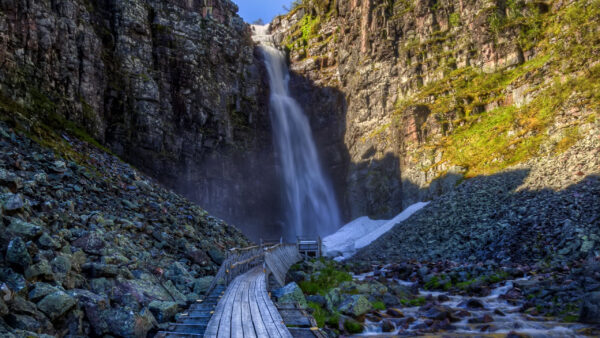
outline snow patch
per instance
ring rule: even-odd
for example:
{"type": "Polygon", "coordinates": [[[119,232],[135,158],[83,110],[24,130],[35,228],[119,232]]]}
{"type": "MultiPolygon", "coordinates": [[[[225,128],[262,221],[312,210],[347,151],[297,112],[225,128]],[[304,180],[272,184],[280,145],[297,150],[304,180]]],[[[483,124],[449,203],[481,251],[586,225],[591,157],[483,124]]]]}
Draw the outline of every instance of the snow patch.
{"type": "Polygon", "coordinates": [[[420,202],[410,206],[403,211],[391,220],[373,220],[366,216],[357,219],[345,225],[333,234],[328,236],[323,239],[323,247],[324,255],[330,257],[334,257],[335,260],[340,261],[348,258],[354,255],[356,251],[368,245],[390,230],[396,225],[404,221],[430,203],[428,202],[420,202]]]}

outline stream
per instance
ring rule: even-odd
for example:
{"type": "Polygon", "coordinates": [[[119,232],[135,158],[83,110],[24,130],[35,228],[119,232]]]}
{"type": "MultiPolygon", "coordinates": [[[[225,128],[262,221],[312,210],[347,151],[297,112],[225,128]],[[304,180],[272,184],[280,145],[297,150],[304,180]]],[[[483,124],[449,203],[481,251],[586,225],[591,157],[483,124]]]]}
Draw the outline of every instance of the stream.
{"type": "MultiPolygon", "coordinates": [[[[493,336],[515,333],[531,337],[587,337],[579,332],[586,329],[587,325],[579,323],[566,323],[554,321],[550,318],[533,316],[520,312],[522,302],[509,302],[501,297],[514,288],[514,282],[526,280],[529,278],[523,278],[512,281],[506,281],[496,284],[489,296],[483,297],[465,296],[436,291],[419,290],[419,295],[428,300],[438,300],[440,308],[450,310],[453,314],[448,327],[442,330],[444,336],[493,336]]],[[[429,327],[432,316],[436,315],[436,310],[427,310],[419,306],[413,307],[403,307],[399,309],[404,316],[391,317],[378,321],[365,320],[365,331],[359,336],[368,336],[387,337],[399,335],[411,335],[420,333],[423,328],[429,327]],[[384,321],[387,321],[387,332],[384,332],[384,321]]],[[[372,273],[354,276],[358,280],[363,280],[370,277],[372,273]]],[[[398,283],[407,286],[413,285],[413,283],[400,280],[394,280],[398,283]]]]}

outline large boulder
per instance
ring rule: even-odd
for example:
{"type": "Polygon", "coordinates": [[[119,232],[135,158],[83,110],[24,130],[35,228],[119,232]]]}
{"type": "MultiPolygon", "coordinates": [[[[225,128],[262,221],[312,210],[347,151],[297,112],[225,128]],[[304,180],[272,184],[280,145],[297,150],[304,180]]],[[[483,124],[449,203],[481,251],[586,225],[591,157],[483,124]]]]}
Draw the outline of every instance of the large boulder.
{"type": "Polygon", "coordinates": [[[77,304],[75,299],[65,292],[61,291],[57,291],[44,297],[36,306],[52,320],[54,320],[60,317],[66,313],[77,304]]]}
{"type": "Polygon", "coordinates": [[[273,294],[277,299],[277,302],[283,304],[297,304],[304,308],[307,308],[307,303],[303,293],[299,286],[294,281],[281,288],[274,291],[273,294]]]}
{"type": "Polygon", "coordinates": [[[193,290],[195,294],[201,295],[205,293],[208,289],[214,280],[214,276],[208,276],[197,279],[194,283],[194,285],[193,290]]]}
{"type": "Polygon", "coordinates": [[[338,309],[342,313],[356,317],[367,313],[372,309],[372,305],[366,297],[362,295],[351,295],[342,302],[338,309]]]}
{"type": "Polygon", "coordinates": [[[43,260],[38,263],[29,267],[25,271],[25,278],[28,280],[53,280],[55,279],[50,265],[47,260],[43,260]]]}
{"type": "Polygon", "coordinates": [[[42,227],[29,223],[17,218],[12,218],[9,226],[7,231],[16,235],[21,236],[25,238],[30,239],[34,238],[38,236],[42,233],[42,227]]]}
{"type": "Polygon", "coordinates": [[[25,203],[22,195],[20,194],[12,194],[6,198],[4,202],[3,207],[4,211],[8,214],[12,214],[16,213],[20,211],[25,207],[25,203]]]}
{"type": "Polygon", "coordinates": [[[157,301],[152,301],[149,305],[149,309],[153,314],[156,319],[161,323],[171,321],[179,311],[179,307],[177,303],[173,302],[157,301]]]}
{"type": "Polygon", "coordinates": [[[600,292],[594,292],[587,296],[584,301],[581,307],[580,314],[580,321],[585,323],[596,324],[600,324],[600,292]]]}
{"type": "Polygon", "coordinates": [[[150,330],[158,325],[152,313],[147,309],[143,309],[138,312],[126,307],[121,308],[111,308],[107,309],[93,308],[86,308],[86,314],[95,333],[99,336],[107,334],[123,337],[134,337],[145,338],[150,330]]]}

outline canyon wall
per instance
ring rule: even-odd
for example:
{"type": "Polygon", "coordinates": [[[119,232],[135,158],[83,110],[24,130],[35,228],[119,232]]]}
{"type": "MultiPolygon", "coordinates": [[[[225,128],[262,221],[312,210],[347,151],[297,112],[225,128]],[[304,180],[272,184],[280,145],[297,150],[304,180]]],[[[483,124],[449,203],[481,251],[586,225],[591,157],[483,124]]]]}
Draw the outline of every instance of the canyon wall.
{"type": "Polygon", "coordinates": [[[260,61],[256,56],[249,28],[237,14],[237,6],[229,0],[74,0],[62,1],[26,0],[7,0],[0,2],[0,87],[4,107],[16,106],[53,129],[63,128],[76,134],[87,133],[118,155],[167,185],[195,200],[214,214],[245,227],[251,224],[266,224],[278,210],[276,185],[272,183],[275,173],[270,128],[260,61]]]}
{"type": "Polygon", "coordinates": [[[326,161],[347,209],[346,217],[352,218],[367,214],[374,217],[390,217],[417,200],[426,200],[452,189],[465,178],[496,173],[512,165],[543,154],[562,152],[597,125],[597,107],[594,81],[598,76],[598,28],[588,24],[598,15],[598,1],[446,0],[358,0],[346,1],[324,0],[305,0],[288,14],[274,19],[271,28],[278,43],[289,52],[291,68],[297,75],[291,86],[299,96],[311,118],[326,161]]]}

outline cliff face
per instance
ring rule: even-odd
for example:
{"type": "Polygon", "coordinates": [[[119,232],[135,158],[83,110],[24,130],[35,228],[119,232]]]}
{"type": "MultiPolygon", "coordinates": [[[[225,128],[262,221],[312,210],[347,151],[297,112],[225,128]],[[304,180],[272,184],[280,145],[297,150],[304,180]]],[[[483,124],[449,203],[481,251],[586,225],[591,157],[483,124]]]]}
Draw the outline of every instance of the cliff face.
{"type": "Polygon", "coordinates": [[[600,17],[598,0],[553,2],[508,0],[429,1],[419,0],[354,0],[350,1],[306,0],[287,15],[276,19],[272,26],[279,44],[290,52],[291,69],[298,74],[297,88],[314,90],[300,95],[313,98],[303,107],[310,113],[320,137],[335,135],[337,142],[327,142],[348,157],[347,164],[324,153],[334,177],[343,177],[347,188],[338,189],[348,204],[348,215],[354,217],[366,214],[378,217],[389,216],[418,200],[428,199],[451,189],[463,178],[495,173],[530,158],[564,151],[591,129],[598,128],[597,80],[600,72],[598,61],[598,26],[592,23],[600,17]],[[323,127],[320,121],[334,118],[338,126],[333,128],[323,127]]]}
{"type": "Polygon", "coordinates": [[[234,222],[243,219],[244,223],[265,223],[264,205],[277,205],[273,201],[277,194],[271,190],[270,181],[274,175],[269,121],[265,106],[261,75],[248,28],[237,14],[237,6],[228,0],[133,0],[121,1],[71,0],[58,2],[9,0],[0,2],[0,86],[4,106],[20,105],[33,116],[51,125],[68,126],[77,132],[83,129],[118,155],[170,186],[194,199],[213,213],[234,222]],[[252,193],[253,199],[239,198],[252,193]]]}

